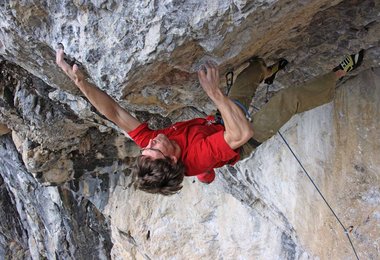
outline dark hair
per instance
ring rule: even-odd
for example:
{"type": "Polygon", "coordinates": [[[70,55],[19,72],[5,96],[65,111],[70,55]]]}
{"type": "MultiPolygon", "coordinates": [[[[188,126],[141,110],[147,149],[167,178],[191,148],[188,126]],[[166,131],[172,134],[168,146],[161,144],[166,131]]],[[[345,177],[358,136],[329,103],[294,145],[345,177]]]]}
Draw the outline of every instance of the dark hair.
{"type": "Polygon", "coordinates": [[[135,165],[132,170],[132,172],[135,178],[135,187],[146,192],[152,193],[156,194],[157,193],[164,195],[172,195],[179,191],[182,187],[181,183],[182,183],[186,170],[184,164],[180,161],[174,163],[170,158],[160,159],[153,159],[149,157],[140,155],[137,159],[135,165]]]}

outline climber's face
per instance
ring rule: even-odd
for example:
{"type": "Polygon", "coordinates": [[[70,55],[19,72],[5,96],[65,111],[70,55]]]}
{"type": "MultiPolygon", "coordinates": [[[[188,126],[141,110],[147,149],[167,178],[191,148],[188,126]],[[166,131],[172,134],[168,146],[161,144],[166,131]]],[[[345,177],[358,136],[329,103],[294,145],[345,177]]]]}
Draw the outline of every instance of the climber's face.
{"type": "Polygon", "coordinates": [[[180,148],[177,143],[173,140],[170,140],[166,135],[162,134],[158,134],[154,139],[151,139],[146,147],[142,149],[141,153],[143,156],[147,156],[154,159],[162,159],[169,158],[176,162],[180,156],[180,148]]]}

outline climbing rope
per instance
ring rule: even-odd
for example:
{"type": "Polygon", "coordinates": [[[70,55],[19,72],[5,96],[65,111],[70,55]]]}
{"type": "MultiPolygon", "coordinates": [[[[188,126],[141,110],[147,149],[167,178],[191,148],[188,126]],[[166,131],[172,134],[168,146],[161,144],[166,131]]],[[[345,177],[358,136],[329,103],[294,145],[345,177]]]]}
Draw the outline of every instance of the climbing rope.
{"type": "MultiPolygon", "coordinates": [[[[303,170],[303,171],[306,175],[317,191],[336,219],[340,225],[343,229],[349,241],[355,255],[358,260],[359,260],[359,258],[356,251],[351,239],[349,233],[352,229],[352,226],[349,227],[349,229],[345,228],[345,227],[335,212],[327,201],[324,196],[307,171],[287,141],[281,133],[279,130],[278,133],[287,147],[303,170]]],[[[227,96],[233,84],[233,70],[229,70],[226,74],[227,96]]],[[[268,102],[269,83],[267,86],[266,97],[266,102],[268,102]]],[[[254,107],[255,110],[260,110],[256,107],[254,107]]]]}
{"type": "MultiPolygon", "coordinates": [[[[354,227],[350,226],[347,230],[335,212],[327,201],[322,193],[318,187],[310,176],[308,172],[303,165],[300,160],[294,152],[293,150],[287,141],[281,133],[279,130],[278,133],[287,147],[303,170],[303,171],[311,182],[328,207],[335,217],[343,229],[349,241],[357,260],[359,260],[356,250],[349,235],[349,233],[352,229],[354,227]]],[[[256,106],[252,107],[257,111],[259,110],[256,106]]]]}
{"type": "MultiPolygon", "coordinates": [[[[354,246],[349,235],[349,230],[347,230],[335,212],[327,201],[322,193],[318,187],[310,176],[306,169],[305,169],[303,165],[286,140],[283,136],[279,130],[278,132],[279,134],[282,139],[290,151],[309,179],[324,201],[339,223],[343,229],[350,243],[356,257],[359,260],[359,258],[356,251],[354,246]]],[[[350,230],[352,227],[351,225],[350,230]]]]}

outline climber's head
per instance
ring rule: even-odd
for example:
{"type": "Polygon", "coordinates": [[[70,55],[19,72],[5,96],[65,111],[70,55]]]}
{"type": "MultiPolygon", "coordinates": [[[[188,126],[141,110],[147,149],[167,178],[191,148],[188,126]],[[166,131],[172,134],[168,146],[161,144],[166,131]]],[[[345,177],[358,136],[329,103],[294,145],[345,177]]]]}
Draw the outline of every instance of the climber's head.
{"type": "Polygon", "coordinates": [[[137,158],[135,166],[133,170],[134,175],[136,178],[136,183],[137,188],[150,193],[158,193],[164,195],[172,195],[182,188],[181,182],[182,183],[186,170],[184,165],[180,159],[181,151],[180,147],[174,140],[170,140],[167,136],[160,134],[155,137],[156,138],[150,140],[147,146],[141,150],[141,155],[137,158]]]}

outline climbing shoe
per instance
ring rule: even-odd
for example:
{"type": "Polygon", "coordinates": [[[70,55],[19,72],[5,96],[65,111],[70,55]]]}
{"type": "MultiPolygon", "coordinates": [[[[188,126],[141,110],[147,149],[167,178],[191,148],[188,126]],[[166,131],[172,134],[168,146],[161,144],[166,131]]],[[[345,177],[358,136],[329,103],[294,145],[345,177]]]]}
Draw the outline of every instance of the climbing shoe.
{"type": "Polygon", "coordinates": [[[333,71],[344,70],[345,72],[349,72],[355,69],[360,66],[363,60],[364,54],[364,49],[363,49],[358,52],[358,53],[346,56],[346,57],[338,66],[333,69],[333,71]]]}
{"type": "Polygon", "coordinates": [[[264,80],[265,83],[269,85],[272,84],[276,76],[277,72],[285,68],[285,67],[288,63],[287,59],[281,58],[278,62],[267,68],[270,69],[272,71],[272,75],[264,80]]]}

